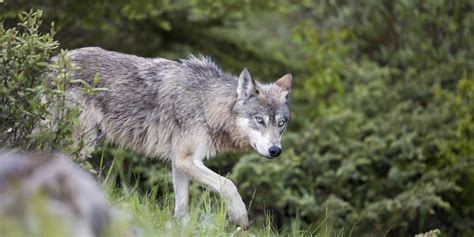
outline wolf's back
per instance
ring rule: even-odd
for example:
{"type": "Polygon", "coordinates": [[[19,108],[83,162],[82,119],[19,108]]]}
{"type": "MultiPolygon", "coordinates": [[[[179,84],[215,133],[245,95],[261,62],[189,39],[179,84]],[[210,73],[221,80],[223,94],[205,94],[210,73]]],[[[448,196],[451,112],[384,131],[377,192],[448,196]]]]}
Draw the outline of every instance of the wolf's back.
{"type": "MultiPolygon", "coordinates": [[[[224,73],[210,58],[189,56],[186,60],[174,61],[157,58],[144,58],[126,54],[108,51],[95,47],[89,47],[70,51],[68,56],[79,69],[74,71],[73,78],[90,82],[98,75],[100,79],[98,86],[109,89],[91,96],[78,96],[83,108],[81,116],[85,131],[95,130],[98,126],[109,140],[143,154],[153,157],[171,158],[173,146],[182,139],[182,134],[200,127],[204,130],[212,132],[219,130],[228,119],[225,115],[230,114],[229,107],[235,100],[237,83],[236,78],[224,73]]],[[[209,137],[209,133],[202,136],[209,137]]]]}
{"type": "Polygon", "coordinates": [[[73,73],[73,78],[81,79],[90,82],[94,79],[96,75],[100,75],[102,85],[106,85],[114,81],[120,81],[120,79],[126,79],[131,76],[138,73],[141,70],[152,65],[152,63],[150,59],[143,58],[135,56],[111,51],[108,51],[98,47],[86,47],[68,51],[67,56],[79,69],[73,73]]]}

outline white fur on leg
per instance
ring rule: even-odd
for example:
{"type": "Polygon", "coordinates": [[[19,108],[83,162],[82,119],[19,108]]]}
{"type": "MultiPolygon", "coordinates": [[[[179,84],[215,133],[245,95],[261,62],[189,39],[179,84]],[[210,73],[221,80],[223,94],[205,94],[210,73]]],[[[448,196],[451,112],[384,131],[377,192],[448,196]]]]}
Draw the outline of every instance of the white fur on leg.
{"type": "Polygon", "coordinates": [[[173,166],[172,170],[173,176],[173,183],[175,195],[175,203],[174,216],[177,217],[182,217],[186,216],[188,211],[189,191],[189,178],[183,173],[173,166]]]}
{"type": "Polygon", "coordinates": [[[213,191],[218,193],[226,200],[228,213],[229,216],[232,221],[242,227],[242,229],[247,229],[249,224],[245,205],[235,186],[232,181],[217,174],[205,166],[200,160],[186,159],[179,159],[175,161],[176,166],[175,167],[181,170],[193,180],[202,184],[208,187],[213,191]]]}

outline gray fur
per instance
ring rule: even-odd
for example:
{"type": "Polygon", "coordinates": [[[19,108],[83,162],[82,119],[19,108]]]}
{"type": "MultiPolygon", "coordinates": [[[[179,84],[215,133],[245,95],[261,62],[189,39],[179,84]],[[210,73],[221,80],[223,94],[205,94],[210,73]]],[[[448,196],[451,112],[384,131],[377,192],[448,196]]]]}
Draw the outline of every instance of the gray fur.
{"type": "Polygon", "coordinates": [[[77,88],[72,90],[74,96],[82,105],[82,133],[92,140],[97,135],[93,133],[98,129],[111,141],[150,157],[160,157],[172,161],[176,194],[176,212],[185,212],[187,203],[187,187],[189,179],[197,181],[222,194],[228,202],[230,218],[244,228],[248,225],[245,207],[232,182],[210,171],[199,162],[206,157],[211,157],[221,151],[239,151],[254,147],[261,155],[268,157],[268,146],[275,145],[280,146],[280,139],[289,118],[288,95],[291,85],[291,75],[286,75],[274,84],[264,84],[254,81],[246,69],[237,77],[225,73],[210,58],[191,56],[178,62],[159,58],[144,58],[105,50],[95,47],[89,47],[70,51],[68,55],[75,65],[80,68],[73,73],[74,78],[92,82],[97,73],[101,79],[98,86],[109,90],[92,96],[83,96],[77,88]],[[256,116],[265,116],[265,124],[256,123],[256,116]],[[278,126],[279,119],[285,121],[284,126],[278,126]]]}

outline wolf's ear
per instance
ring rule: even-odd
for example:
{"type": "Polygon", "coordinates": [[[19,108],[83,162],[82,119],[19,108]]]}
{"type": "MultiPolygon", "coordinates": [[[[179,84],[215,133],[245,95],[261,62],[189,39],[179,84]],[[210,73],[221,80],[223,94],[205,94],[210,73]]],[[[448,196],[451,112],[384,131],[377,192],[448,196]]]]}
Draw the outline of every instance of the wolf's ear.
{"type": "Polygon", "coordinates": [[[283,89],[282,93],[281,91],[280,101],[283,103],[287,103],[288,101],[289,94],[291,90],[292,82],[292,75],[290,74],[286,74],[275,82],[276,85],[283,89]]]}
{"type": "Polygon", "coordinates": [[[291,90],[292,82],[292,75],[290,74],[286,74],[276,81],[275,84],[284,89],[285,90],[289,91],[291,90]]]}
{"type": "Polygon", "coordinates": [[[247,68],[244,68],[241,73],[238,80],[237,94],[238,100],[242,100],[244,101],[248,99],[252,96],[256,94],[257,90],[256,89],[256,84],[254,80],[252,79],[250,74],[247,68]]]}

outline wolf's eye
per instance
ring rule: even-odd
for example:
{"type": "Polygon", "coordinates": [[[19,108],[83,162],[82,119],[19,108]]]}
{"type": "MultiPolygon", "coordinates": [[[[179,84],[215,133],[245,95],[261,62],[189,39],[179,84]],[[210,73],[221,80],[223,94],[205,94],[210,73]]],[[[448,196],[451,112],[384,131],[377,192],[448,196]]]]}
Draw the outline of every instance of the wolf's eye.
{"type": "Polygon", "coordinates": [[[256,121],[261,124],[264,124],[263,118],[259,117],[255,117],[256,121]]]}
{"type": "Polygon", "coordinates": [[[281,120],[278,122],[278,126],[281,127],[285,124],[285,121],[283,120],[281,120]]]}

